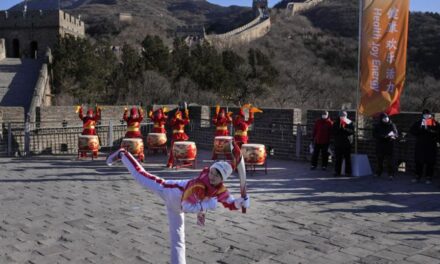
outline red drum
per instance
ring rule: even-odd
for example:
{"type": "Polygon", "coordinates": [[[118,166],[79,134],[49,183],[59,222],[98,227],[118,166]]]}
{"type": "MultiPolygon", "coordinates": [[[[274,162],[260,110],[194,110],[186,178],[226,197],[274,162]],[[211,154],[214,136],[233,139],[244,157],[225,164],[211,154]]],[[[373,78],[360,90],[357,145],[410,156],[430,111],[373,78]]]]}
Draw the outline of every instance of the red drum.
{"type": "Polygon", "coordinates": [[[230,155],[232,153],[232,149],[231,149],[233,137],[229,136],[216,136],[214,140],[214,153],[217,154],[221,154],[225,155],[226,154],[230,155]]]}
{"type": "Polygon", "coordinates": [[[196,159],[197,151],[196,145],[194,142],[188,141],[177,141],[179,142],[174,142],[173,150],[173,154],[176,159],[179,160],[191,161],[196,159]]]}
{"type": "Polygon", "coordinates": [[[241,152],[245,161],[246,165],[264,165],[266,158],[267,155],[266,150],[264,145],[260,144],[243,144],[241,148],[241,152]]]}
{"type": "Polygon", "coordinates": [[[165,133],[149,133],[147,136],[147,146],[150,148],[156,148],[161,147],[165,145],[167,141],[167,137],[165,133]]]}
{"type": "Polygon", "coordinates": [[[83,151],[90,151],[97,152],[99,148],[99,143],[98,136],[96,135],[79,135],[78,138],[78,149],[80,152],[83,151]]]}
{"type": "Polygon", "coordinates": [[[143,141],[141,138],[123,138],[121,145],[121,148],[124,148],[129,152],[134,155],[139,155],[143,157],[144,150],[144,146],[143,141]]]}

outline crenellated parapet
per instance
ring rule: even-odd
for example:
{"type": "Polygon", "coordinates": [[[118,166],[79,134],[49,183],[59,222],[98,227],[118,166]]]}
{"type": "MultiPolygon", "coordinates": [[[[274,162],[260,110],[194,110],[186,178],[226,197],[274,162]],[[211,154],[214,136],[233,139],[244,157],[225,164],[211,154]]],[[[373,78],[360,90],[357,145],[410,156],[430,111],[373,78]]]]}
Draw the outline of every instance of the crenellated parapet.
{"type": "Polygon", "coordinates": [[[27,11],[0,11],[0,30],[16,30],[34,28],[59,28],[61,33],[68,33],[75,36],[84,36],[85,32],[85,26],[83,21],[79,18],[69,14],[61,10],[31,10],[27,11]]]}
{"type": "Polygon", "coordinates": [[[5,38],[6,54],[7,57],[43,57],[47,47],[52,47],[58,40],[58,36],[63,37],[67,35],[81,38],[85,36],[85,26],[83,21],[78,17],[69,14],[61,10],[39,10],[17,11],[6,11],[0,11],[0,38],[5,38]]]}
{"type": "Polygon", "coordinates": [[[303,12],[312,8],[323,1],[324,0],[308,0],[302,3],[291,2],[287,4],[287,13],[294,15],[303,12]]]}

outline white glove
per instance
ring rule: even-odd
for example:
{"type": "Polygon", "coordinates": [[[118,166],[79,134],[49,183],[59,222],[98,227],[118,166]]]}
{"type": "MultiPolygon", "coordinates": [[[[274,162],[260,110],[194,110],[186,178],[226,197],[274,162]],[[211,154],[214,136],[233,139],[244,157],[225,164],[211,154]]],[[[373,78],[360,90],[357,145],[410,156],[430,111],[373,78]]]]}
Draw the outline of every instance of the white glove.
{"type": "Polygon", "coordinates": [[[125,150],[121,148],[122,149],[120,149],[109,155],[107,159],[106,158],[106,162],[108,166],[112,166],[114,162],[118,161],[119,159],[120,161],[121,155],[120,157],[121,153],[121,152],[125,151],[125,150]]]}
{"type": "Polygon", "coordinates": [[[216,209],[218,200],[217,199],[216,197],[212,197],[204,200],[200,203],[202,208],[200,209],[205,210],[209,209],[212,210],[216,209]]]}
{"type": "Polygon", "coordinates": [[[237,209],[239,209],[243,207],[244,208],[249,208],[250,206],[250,199],[247,195],[245,198],[240,198],[242,197],[235,199],[234,204],[237,209]]]}

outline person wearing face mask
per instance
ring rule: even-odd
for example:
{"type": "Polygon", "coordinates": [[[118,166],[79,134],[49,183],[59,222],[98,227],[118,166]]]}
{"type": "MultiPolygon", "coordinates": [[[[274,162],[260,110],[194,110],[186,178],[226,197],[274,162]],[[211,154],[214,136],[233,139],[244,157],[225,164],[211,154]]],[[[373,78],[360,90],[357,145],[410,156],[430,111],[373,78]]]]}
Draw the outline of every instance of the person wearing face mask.
{"type": "Polygon", "coordinates": [[[434,118],[429,110],[425,109],[422,113],[422,119],[417,121],[411,126],[410,133],[416,138],[415,151],[416,177],[412,182],[419,182],[423,176],[423,172],[425,168],[426,181],[427,185],[431,183],[435,165],[437,154],[437,144],[439,140],[440,127],[438,122],[434,118]]]}
{"type": "Polygon", "coordinates": [[[345,161],[345,173],[347,176],[351,176],[351,137],[354,133],[354,126],[352,121],[347,118],[347,111],[340,111],[339,116],[339,120],[333,123],[332,134],[334,138],[335,152],[335,171],[334,176],[340,176],[343,161],[345,161]]]}
{"type": "Polygon", "coordinates": [[[327,111],[323,111],[320,119],[316,120],[313,130],[312,134],[313,150],[311,162],[311,170],[316,169],[318,162],[318,158],[321,151],[322,162],[321,167],[322,165],[322,170],[326,170],[328,163],[328,149],[330,141],[333,123],[329,117],[329,113],[327,111]]]}
{"type": "Polygon", "coordinates": [[[376,140],[376,145],[377,165],[376,176],[380,177],[383,171],[383,164],[385,160],[387,165],[388,175],[391,181],[394,177],[395,170],[394,153],[394,142],[398,136],[398,132],[396,127],[394,123],[393,124],[389,117],[385,112],[380,114],[379,122],[374,126],[373,131],[373,136],[376,140]]]}

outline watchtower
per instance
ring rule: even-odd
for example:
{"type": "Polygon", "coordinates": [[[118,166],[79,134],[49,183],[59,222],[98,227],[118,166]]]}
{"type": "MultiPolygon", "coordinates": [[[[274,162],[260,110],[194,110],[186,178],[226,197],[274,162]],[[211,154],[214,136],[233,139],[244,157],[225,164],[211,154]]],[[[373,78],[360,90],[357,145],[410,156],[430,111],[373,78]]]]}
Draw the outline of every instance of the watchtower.
{"type": "Polygon", "coordinates": [[[0,39],[5,38],[6,56],[15,58],[26,57],[35,58],[39,56],[43,56],[47,47],[53,47],[57,42],[59,37],[63,37],[68,35],[81,38],[85,36],[85,29],[84,24],[80,19],[69,14],[61,10],[25,10],[21,11],[0,11],[0,39]]]}
{"type": "Polygon", "coordinates": [[[258,12],[259,7],[260,8],[263,9],[267,9],[268,7],[268,1],[266,0],[253,0],[253,5],[252,5],[254,12],[258,12]]]}

